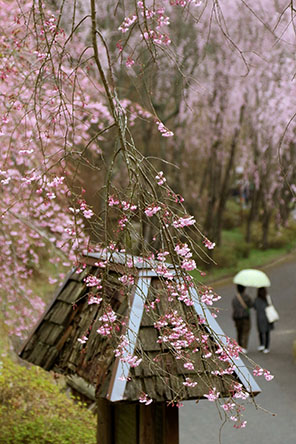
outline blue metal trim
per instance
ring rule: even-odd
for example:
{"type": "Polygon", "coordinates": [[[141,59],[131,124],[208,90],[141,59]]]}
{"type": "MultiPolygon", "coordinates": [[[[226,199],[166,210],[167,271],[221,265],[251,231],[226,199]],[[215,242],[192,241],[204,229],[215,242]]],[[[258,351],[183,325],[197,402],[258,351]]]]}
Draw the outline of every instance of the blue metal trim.
{"type": "MultiPolygon", "coordinates": [[[[131,308],[127,330],[126,334],[128,341],[128,345],[127,354],[133,355],[135,350],[138,335],[142,318],[144,307],[147,297],[151,280],[151,276],[147,270],[140,270],[138,280],[131,308]]],[[[121,362],[118,357],[115,365],[117,366],[114,380],[110,395],[107,395],[108,399],[113,402],[123,400],[125,390],[130,369],[130,365],[126,362],[121,362]]]]}

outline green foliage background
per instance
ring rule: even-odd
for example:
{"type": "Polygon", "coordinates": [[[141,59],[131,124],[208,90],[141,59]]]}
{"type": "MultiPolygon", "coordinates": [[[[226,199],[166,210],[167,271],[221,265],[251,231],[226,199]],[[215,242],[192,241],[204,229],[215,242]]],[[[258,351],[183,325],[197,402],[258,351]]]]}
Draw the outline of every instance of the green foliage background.
{"type": "Polygon", "coordinates": [[[52,375],[37,367],[26,368],[15,363],[10,359],[6,357],[1,360],[0,381],[0,444],[94,444],[96,440],[96,416],[85,408],[82,403],[76,403],[64,393],[60,392],[60,387],[53,382],[52,375]]]}

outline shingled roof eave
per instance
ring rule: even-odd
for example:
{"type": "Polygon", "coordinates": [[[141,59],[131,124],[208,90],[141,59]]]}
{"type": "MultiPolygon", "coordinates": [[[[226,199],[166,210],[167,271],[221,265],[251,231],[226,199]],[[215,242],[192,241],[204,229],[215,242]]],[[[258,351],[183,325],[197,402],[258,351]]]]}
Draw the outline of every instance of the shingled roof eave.
{"type": "MultiPolygon", "coordinates": [[[[136,302],[141,305],[136,309],[131,311],[129,325],[129,330],[132,330],[131,325],[136,322],[134,317],[138,317],[137,326],[137,330],[134,335],[138,335],[139,329],[141,324],[144,304],[143,294],[147,295],[151,277],[159,277],[156,272],[152,269],[147,266],[139,269],[138,282],[137,287],[144,289],[145,293],[140,290],[140,296],[135,289],[134,306],[132,307],[136,307],[136,302]]],[[[126,400],[124,394],[126,387],[126,382],[130,369],[129,365],[125,363],[123,375],[123,381],[119,379],[118,365],[112,371],[113,377],[108,390],[106,398],[114,402],[126,400]]],[[[236,376],[243,385],[246,391],[255,395],[262,391],[240,358],[234,362],[236,376]]],[[[223,331],[206,306],[201,306],[198,299],[196,290],[192,290],[195,303],[194,307],[197,314],[206,318],[210,328],[226,346],[226,337],[223,331]]],[[[75,271],[73,268],[67,275],[62,285],[57,291],[53,299],[40,319],[34,328],[31,334],[23,346],[20,355],[21,355],[40,325],[55,303],[57,299],[64,289],[75,271]]],[[[120,259],[123,262],[123,252],[119,256],[116,254],[112,258],[113,263],[120,259]]],[[[98,259],[104,259],[96,253],[90,253],[88,256],[98,259]]],[[[131,354],[134,350],[136,341],[134,338],[131,342],[134,348],[130,350],[131,354]]],[[[122,374],[122,365],[119,372],[122,374]]]]}
{"type": "Polygon", "coordinates": [[[49,303],[46,308],[44,312],[39,318],[37,322],[32,329],[28,337],[24,343],[22,345],[20,351],[17,353],[20,357],[28,345],[32,338],[35,333],[40,326],[44,319],[47,315],[55,303],[60,294],[62,293],[68,283],[68,282],[75,271],[75,268],[72,268],[66,275],[62,284],[55,292],[53,298],[49,303]]]}

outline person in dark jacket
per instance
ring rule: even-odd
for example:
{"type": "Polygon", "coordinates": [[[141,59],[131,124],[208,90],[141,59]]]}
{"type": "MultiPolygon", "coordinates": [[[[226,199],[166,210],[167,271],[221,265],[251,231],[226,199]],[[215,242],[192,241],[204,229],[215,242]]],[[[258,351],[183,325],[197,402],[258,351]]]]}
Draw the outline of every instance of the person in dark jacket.
{"type": "Polygon", "coordinates": [[[236,328],[237,332],[237,340],[238,344],[242,347],[242,351],[245,353],[247,352],[248,342],[251,325],[250,314],[250,309],[253,305],[252,299],[245,293],[245,287],[241,285],[237,285],[237,293],[234,297],[232,301],[232,308],[233,310],[232,317],[235,323],[236,328]]]}
{"type": "Polygon", "coordinates": [[[265,309],[268,305],[267,296],[267,292],[265,287],[263,287],[258,289],[257,296],[254,302],[254,307],[256,311],[257,321],[257,328],[259,336],[259,341],[260,345],[258,346],[258,350],[264,353],[269,353],[270,337],[270,331],[274,328],[273,324],[269,323],[265,313],[265,309]]]}

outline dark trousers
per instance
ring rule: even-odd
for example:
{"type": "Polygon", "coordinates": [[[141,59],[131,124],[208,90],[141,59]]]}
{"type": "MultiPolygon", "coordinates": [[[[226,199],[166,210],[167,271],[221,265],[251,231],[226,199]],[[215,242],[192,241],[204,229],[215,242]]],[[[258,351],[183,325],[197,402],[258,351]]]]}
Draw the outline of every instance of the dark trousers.
{"type": "Polygon", "coordinates": [[[236,319],[235,322],[237,333],[237,341],[239,345],[243,348],[247,349],[250,329],[251,324],[249,318],[245,319],[236,319]]]}
{"type": "Polygon", "coordinates": [[[269,348],[270,338],[270,333],[271,332],[267,331],[264,333],[259,333],[259,337],[260,345],[265,347],[267,349],[269,348]]]}

